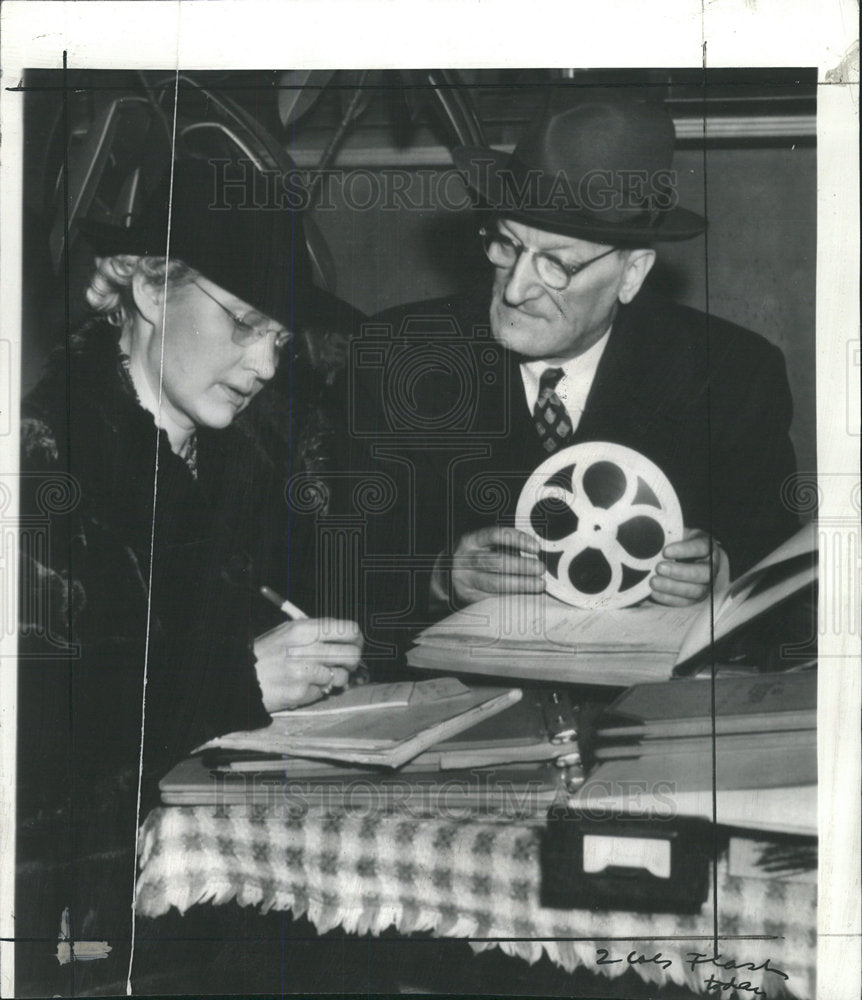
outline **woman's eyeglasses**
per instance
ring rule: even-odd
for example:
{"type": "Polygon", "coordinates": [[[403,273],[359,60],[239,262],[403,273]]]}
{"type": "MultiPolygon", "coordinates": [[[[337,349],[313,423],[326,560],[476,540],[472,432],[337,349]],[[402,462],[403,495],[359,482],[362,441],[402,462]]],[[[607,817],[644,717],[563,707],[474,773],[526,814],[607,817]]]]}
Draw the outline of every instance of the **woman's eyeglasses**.
{"type": "MultiPolygon", "coordinates": [[[[246,347],[258,342],[271,332],[271,328],[260,324],[255,325],[248,323],[210,293],[196,281],[190,282],[220,307],[233,323],[233,330],[231,336],[232,341],[239,346],[246,347]]],[[[281,350],[291,341],[291,332],[283,329],[276,330],[275,344],[276,350],[281,350]]]]}
{"type": "Polygon", "coordinates": [[[551,254],[530,248],[504,235],[496,230],[488,230],[483,226],[479,231],[487,257],[495,267],[503,269],[514,268],[523,253],[530,255],[536,272],[543,284],[555,291],[564,291],[568,286],[572,278],[590,265],[614,252],[618,248],[614,247],[581,264],[575,265],[568,264],[551,254]]]}

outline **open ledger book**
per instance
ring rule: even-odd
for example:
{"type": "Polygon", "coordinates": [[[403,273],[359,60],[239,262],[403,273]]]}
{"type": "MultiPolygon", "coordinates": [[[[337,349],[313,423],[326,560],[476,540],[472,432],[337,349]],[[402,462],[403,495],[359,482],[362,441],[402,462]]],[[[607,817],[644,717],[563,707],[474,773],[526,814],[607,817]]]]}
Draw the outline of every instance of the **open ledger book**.
{"type": "Polygon", "coordinates": [[[408,654],[408,664],[417,668],[514,678],[622,686],[696,672],[699,657],[713,644],[815,582],[817,575],[817,536],[815,524],[809,524],[735,581],[714,593],[712,600],[684,608],[669,607],[648,601],[631,608],[603,610],[578,610],[547,595],[504,595],[487,598],[463,609],[423,631],[408,654]]]}

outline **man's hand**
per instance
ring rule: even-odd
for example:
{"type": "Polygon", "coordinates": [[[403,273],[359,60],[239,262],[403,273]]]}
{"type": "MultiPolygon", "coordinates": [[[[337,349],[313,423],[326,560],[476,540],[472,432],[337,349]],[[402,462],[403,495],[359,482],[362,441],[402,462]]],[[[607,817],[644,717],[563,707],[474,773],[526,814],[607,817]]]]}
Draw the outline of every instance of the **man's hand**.
{"type": "Polygon", "coordinates": [[[266,710],[272,712],[298,707],[316,701],[334,688],[344,687],[360,661],[363,641],[360,627],[354,622],[324,618],[287,621],[256,639],[254,645],[256,660],[255,666],[266,710]]]}
{"type": "Polygon", "coordinates": [[[663,552],[664,561],[657,565],[655,574],[650,580],[653,600],[661,604],[680,607],[699,602],[709,595],[711,580],[726,580],[729,575],[729,568],[726,555],[719,545],[703,530],[685,528],[683,540],[666,546],[663,552]]]}
{"type": "MultiPolygon", "coordinates": [[[[508,593],[541,593],[544,589],[544,565],[537,557],[540,550],[538,542],[528,535],[512,527],[486,527],[462,536],[452,558],[451,579],[451,591],[459,605],[470,604],[493,594],[508,593]]],[[[447,592],[437,578],[432,584],[432,592],[443,593],[447,592]]],[[[440,577],[442,569],[435,571],[435,577],[440,577]]]]}

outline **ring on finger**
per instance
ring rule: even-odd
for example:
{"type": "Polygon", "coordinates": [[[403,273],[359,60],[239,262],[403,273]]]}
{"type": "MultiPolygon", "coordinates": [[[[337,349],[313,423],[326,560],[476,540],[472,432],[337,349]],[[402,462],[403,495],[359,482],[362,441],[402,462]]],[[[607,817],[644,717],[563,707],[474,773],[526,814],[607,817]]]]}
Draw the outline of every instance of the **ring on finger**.
{"type": "Polygon", "coordinates": [[[331,667],[328,667],[329,676],[326,685],[321,689],[324,696],[328,696],[333,689],[334,683],[334,672],[331,667]]]}

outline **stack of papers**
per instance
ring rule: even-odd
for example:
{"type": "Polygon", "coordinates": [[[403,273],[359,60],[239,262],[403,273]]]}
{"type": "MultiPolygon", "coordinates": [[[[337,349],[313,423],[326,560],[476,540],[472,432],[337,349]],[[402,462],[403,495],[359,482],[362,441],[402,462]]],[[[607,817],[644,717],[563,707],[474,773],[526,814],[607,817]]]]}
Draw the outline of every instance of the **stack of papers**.
{"type": "Polygon", "coordinates": [[[632,813],[672,810],[674,814],[706,816],[727,825],[801,833],[816,832],[816,708],[817,670],[808,669],[797,672],[769,673],[709,680],[684,680],[636,686],[612,703],[598,724],[594,752],[597,763],[577,797],[578,804],[632,813]]]}
{"type": "Polygon", "coordinates": [[[814,836],[818,834],[817,815],[818,788],[813,784],[766,789],[679,791],[670,796],[666,788],[653,789],[636,787],[625,796],[610,792],[604,784],[590,778],[568,802],[573,808],[583,810],[592,816],[603,810],[614,813],[666,821],[678,817],[702,818],[727,827],[814,836]]]}
{"type": "Polygon", "coordinates": [[[648,602],[634,608],[603,610],[576,609],[545,594],[490,597],[460,611],[420,633],[407,661],[413,667],[509,677],[623,686],[646,680],[659,680],[669,677],[685,634],[700,611],[698,607],[670,608],[648,602]]]}

